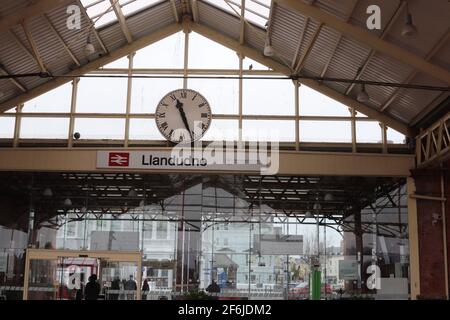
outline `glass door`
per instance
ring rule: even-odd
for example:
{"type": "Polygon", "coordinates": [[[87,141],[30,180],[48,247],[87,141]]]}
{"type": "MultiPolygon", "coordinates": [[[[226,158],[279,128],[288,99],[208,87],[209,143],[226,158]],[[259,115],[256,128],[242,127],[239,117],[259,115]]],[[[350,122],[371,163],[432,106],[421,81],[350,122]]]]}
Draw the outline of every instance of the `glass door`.
{"type": "Polygon", "coordinates": [[[138,300],[138,287],[141,287],[140,282],[137,281],[138,277],[138,265],[134,262],[128,262],[108,260],[103,260],[101,264],[101,284],[106,300],[138,300]]]}
{"type": "MultiPolygon", "coordinates": [[[[59,280],[58,300],[82,300],[86,298],[85,288],[92,276],[98,277],[100,269],[99,267],[101,259],[96,258],[76,257],[58,257],[57,273],[57,277],[59,280]]],[[[103,297],[99,294],[99,300],[103,297]]]]}
{"type": "Polygon", "coordinates": [[[38,249],[28,249],[26,257],[23,300],[83,300],[87,299],[106,300],[141,300],[141,283],[142,257],[140,252],[91,251],[52,250],[38,249]]]}
{"type": "Polygon", "coordinates": [[[57,294],[60,288],[60,283],[57,274],[57,260],[49,259],[34,259],[30,261],[28,271],[29,275],[24,286],[24,299],[35,300],[53,300],[57,299],[57,294]]]}

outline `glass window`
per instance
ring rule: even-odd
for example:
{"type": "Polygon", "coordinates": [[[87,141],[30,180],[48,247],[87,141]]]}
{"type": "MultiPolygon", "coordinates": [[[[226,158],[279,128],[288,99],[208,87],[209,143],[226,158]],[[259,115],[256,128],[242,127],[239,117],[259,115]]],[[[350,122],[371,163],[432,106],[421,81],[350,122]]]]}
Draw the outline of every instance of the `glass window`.
{"type": "Polygon", "coordinates": [[[78,222],[76,221],[74,222],[70,222],[66,224],[66,237],[71,238],[77,237],[77,232],[78,222]]]}
{"type": "Polygon", "coordinates": [[[388,143],[395,144],[404,144],[406,136],[397,131],[391,128],[388,128],[387,131],[387,137],[388,143]]]}
{"type": "Polygon", "coordinates": [[[291,120],[243,120],[243,128],[242,137],[244,141],[253,141],[257,140],[266,141],[277,141],[281,142],[286,141],[295,141],[295,121],[291,120]]]}
{"type": "Polygon", "coordinates": [[[212,119],[210,127],[201,140],[208,141],[220,141],[224,140],[231,141],[237,140],[239,137],[238,131],[239,129],[239,124],[238,120],[220,119],[212,119]]]}
{"type": "Polygon", "coordinates": [[[144,221],[144,239],[152,239],[153,233],[153,221],[144,221]]]}
{"type": "Polygon", "coordinates": [[[305,116],[341,116],[350,117],[349,107],[335,100],[330,98],[323,94],[308,87],[302,84],[299,89],[300,90],[299,97],[299,111],[300,115],[305,116]]]}
{"type": "Polygon", "coordinates": [[[132,84],[131,113],[154,113],[159,102],[169,92],[183,87],[183,80],[181,79],[162,78],[158,79],[140,78],[134,78],[132,84]]]}
{"type": "Polygon", "coordinates": [[[74,132],[80,133],[82,139],[124,139],[125,125],[125,119],[115,119],[93,118],[76,118],[75,121],[74,132]]]}
{"type": "Polygon", "coordinates": [[[72,82],[69,82],[35,98],[26,102],[23,107],[22,112],[27,113],[51,112],[56,113],[66,113],[70,112],[71,103],[72,87],[72,82]]]}
{"type": "Polygon", "coordinates": [[[102,68],[106,68],[104,69],[111,68],[128,68],[129,64],[129,60],[127,56],[125,56],[108,64],[103,66],[102,68]]]}
{"type": "Polygon", "coordinates": [[[188,79],[188,88],[196,90],[202,94],[210,104],[212,113],[215,114],[238,114],[239,100],[239,84],[238,80],[226,79],[188,79]]]}
{"type": "Polygon", "coordinates": [[[202,69],[206,68],[219,69],[239,69],[239,60],[237,54],[233,51],[225,47],[194,32],[189,33],[189,69],[202,69]]]}
{"type": "Polygon", "coordinates": [[[184,32],[179,32],[150,45],[136,52],[133,61],[133,68],[171,68],[182,69],[184,66],[184,32]]]}
{"type": "Polygon", "coordinates": [[[251,59],[247,57],[245,57],[243,61],[243,70],[269,70],[270,68],[251,59]]]}
{"type": "Polygon", "coordinates": [[[356,139],[358,143],[381,143],[381,128],[378,122],[358,121],[356,121],[356,139]]]}
{"type": "Polygon", "coordinates": [[[69,118],[43,118],[27,117],[23,117],[21,121],[20,138],[31,139],[31,138],[38,139],[68,139],[69,122],[69,118]]]}
{"type": "Polygon", "coordinates": [[[111,7],[111,3],[107,0],[98,1],[92,0],[80,0],[83,6],[87,7],[86,11],[88,15],[95,23],[95,28],[99,28],[113,21],[118,20],[112,8],[111,7]]]}
{"type": "Polygon", "coordinates": [[[15,118],[13,117],[0,117],[0,138],[13,138],[14,136],[15,122],[15,118]]]}
{"type": "Polygon", "coordinates": [[[351,125],[350,121],[300,121],[299,129],[300,133],[300,141],[311,142],[351,142],[351,125]]]}
{"type": "Polygon", "coordinates": [[[126,113],[127,78],[97,78],[91,77],[93,78],[81,78],[78,87],[76,111],[78,113],[126,113]]]}
{"type": "Polygon", "coordinates": [[[159,131],[156,126],[155,119],[130,119],[130,125],[129,140],[164,140],[164,138],[159,131]]]}
{"type": "Polygon", "coordinates": [[[153,5],[160,2],[160,0],[136,0],[132,1],[128,0],[119,0],[119,2],[122,6],[122,11],[125,16],[127,16],[144,9],[149,6],[153,5]]]}
{"type": "Polygon", "coordinates": [[[292,81],[279,79],[245,79],[243,85],[243,114],[276,115],[295,115],[295,88],[292,81]]]}
{"type": "Polygon", "coordinates": [[[167,239],[167,222],[165,221],[157,221],[157,226],[156,235],[157,239],[167,239]]]}

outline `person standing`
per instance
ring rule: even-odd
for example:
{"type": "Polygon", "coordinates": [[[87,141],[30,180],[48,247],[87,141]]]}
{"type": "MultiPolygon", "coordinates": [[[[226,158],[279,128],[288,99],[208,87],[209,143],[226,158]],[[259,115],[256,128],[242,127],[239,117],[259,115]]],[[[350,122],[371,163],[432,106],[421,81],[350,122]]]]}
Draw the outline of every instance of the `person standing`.
{"type": "Polygon", "coordinates": [[[149,280],[145,279],[142,287],[142,300],[147,300],[147,295],[149,291],[149,286],[148,281],[149,280]]]}
{"type": "Polygon", "coordinates": [[[129,291],[136,291],[137,289],[137,285],[135,281],[134,282],[133,277],[131,274],[128,281],[126,281],[124,288],[124,289],[129,292],[126,295],[127,296],[127,300],[132,300],[134,296],[134,293],[132,293],[129,291]]]}
{"type": "Polygon", "coordinates": [[[120,291],[120,279],[117,275],[112,282],[111,284],[111,288],[110,288],[112,292],[109,296],[111,300],[118,300],[120,291]]]}
{"type": "Polygon", "coordinates": [[[98,282],[95,280],[97,280],[97,276],[94,274],[89,277],[89,280],[85,287],[85,300],[98,300],[98,298],[100,291],[100,286],[98,282]]]}

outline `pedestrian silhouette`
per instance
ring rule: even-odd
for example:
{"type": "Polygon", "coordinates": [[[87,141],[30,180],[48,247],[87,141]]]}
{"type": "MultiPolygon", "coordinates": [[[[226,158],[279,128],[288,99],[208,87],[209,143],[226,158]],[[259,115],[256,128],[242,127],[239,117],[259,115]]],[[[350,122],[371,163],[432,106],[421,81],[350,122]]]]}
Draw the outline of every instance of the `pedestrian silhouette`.
{"type": "Polygon", "coordinates": [[[149,280],[145,279],[142,287],[142,300],[146,300],[147,298],[147,294],[149,290],[149,286],[148,281],[149,280]]]}
{"type": "Polygon", "coordinates": [[[210,293],[219,293],[220,291],[220,286],[213,280],[211,284],[206,288],[206,291],[210,293]]]}
{"type": "Polygon", "coordinates": [[[114,280],[112,281],[111,286],[111,290],[114,292],[109,295],[111,300],[118,300],[119,296],[120,288],[120,278],[116,276],[114,280]]]}
{"type": "MultiPolygon", "coordinates": [[[[134,276],[130,275],[129,280],[125,282],[124,289],[127,291],[133,291],[137,290],[137,286],[135,280],[134,282],[133,277],[134,276]]],[[[134,295],[133,293],[128,292],[127,295],[127,300],[132,300],[134,295]]]]}
{"type": "Polygon", "coordinates": [[[97,300],[100,292],[100,286],[96,280],[97,280],[97,276],[94,274],[89,277],[89,280],[85,287],[85,300],[97,300]]]}

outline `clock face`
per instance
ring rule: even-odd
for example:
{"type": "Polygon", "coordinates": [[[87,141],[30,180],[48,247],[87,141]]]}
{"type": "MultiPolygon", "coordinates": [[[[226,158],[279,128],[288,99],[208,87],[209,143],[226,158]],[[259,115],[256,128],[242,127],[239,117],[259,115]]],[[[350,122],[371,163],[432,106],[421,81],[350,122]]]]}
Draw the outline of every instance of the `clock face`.
{"type": "Polygon", "coordinates": [[[162,98],[156,109],[155,117],[157,126],[162,135],[167,139],[175,143],[187,143],[198,140],[203,136],[210,126],[212,116],[210,106],[206,99],[199,93],[193,90],[187,89],[179,89],[168,93],[162,98]]]}

